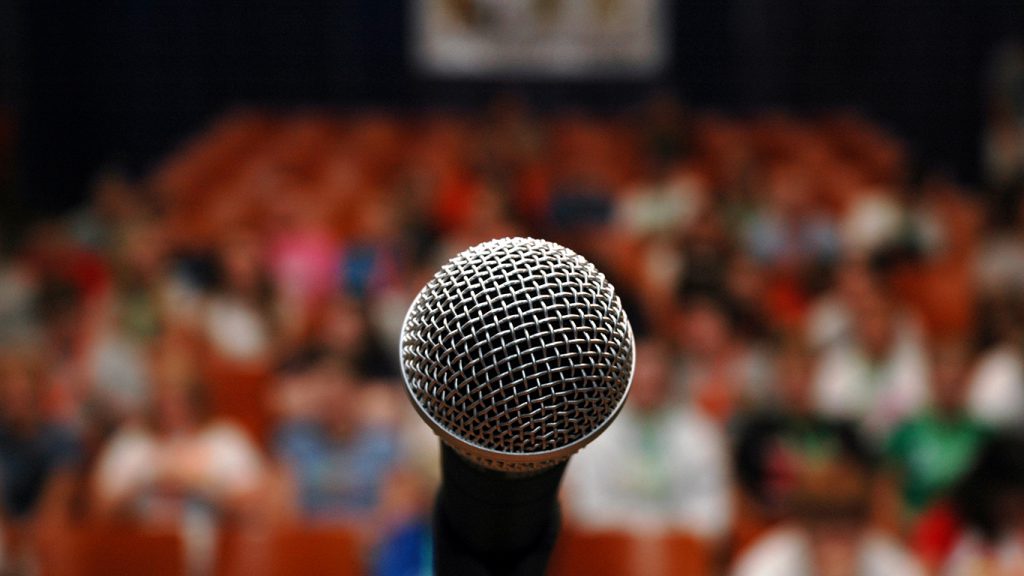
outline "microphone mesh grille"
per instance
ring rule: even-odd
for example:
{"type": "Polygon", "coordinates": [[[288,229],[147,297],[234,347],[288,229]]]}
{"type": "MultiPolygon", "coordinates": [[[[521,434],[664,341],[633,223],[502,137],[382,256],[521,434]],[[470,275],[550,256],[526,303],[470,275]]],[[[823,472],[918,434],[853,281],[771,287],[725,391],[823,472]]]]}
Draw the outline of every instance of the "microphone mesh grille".
{"type": "Polygon", "coordinates": [[[401,361],[407,389],[421,415],[450,446],[484,467],[513,472],[540,470],[564,460],[602,431],[618,413],[631,381],[633,366],[633,336],[625,314],[610,282],[590,263],[567,248],[546,241],[524,238],[509,238],[482,243],[461,253],[448,262],[419,293],[406,316],[401,339],[401,361]]]}

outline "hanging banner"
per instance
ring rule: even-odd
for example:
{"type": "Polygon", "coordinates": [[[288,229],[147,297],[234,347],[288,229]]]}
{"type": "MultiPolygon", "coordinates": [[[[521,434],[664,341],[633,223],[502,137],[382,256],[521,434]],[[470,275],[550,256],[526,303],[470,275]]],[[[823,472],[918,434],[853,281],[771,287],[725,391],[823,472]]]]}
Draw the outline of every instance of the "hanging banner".
{"type": "Polygon", "coordinates": [[[414,0],[414,57],[420,70],[428,74],[446,76],[629,77],[650,76],[660,71],[666,61],[666,8],[662,0],[414,0]]]}

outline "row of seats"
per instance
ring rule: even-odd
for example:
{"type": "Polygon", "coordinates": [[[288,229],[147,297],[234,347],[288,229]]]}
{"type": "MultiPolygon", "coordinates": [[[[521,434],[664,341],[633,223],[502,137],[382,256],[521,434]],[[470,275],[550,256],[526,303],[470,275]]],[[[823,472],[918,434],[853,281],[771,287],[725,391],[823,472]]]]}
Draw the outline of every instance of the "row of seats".
{"type": "MultiPolygon", "coordinates": [[[[347,529],[334,527],[294,527],[267,534],[221,534],[213,573],[217,576],[358,576],[366,573],[356,534],[347,529]]],[[[60,543],[51,543],[42,559],[41,576],[180,576],[187,573],[185,547],[179,532],[114,525],[110,526],[79,526],[67,531],[60,543]]],[[[618,576],[634,574],[649,576],[708,573],[713,558],[707,546],[689,535],[677,534],[650,536],[611,532],[593,533],[567,529],[562,533],[552,559],[550,574],[554,576],[618,576]]]]}
{"type": "MultiPolygon", "coordinates": [[[[73,528],[64,534],[61,542],[50,543],[42,557],[41,576],[180,576],[189,573],[184,541],[180,533],[172,530],[157,530],[126,526],[101,526],[87,525],[73,528]]],[[[356,536],[349,529],[297,527],[279,530],[271,534],[246,534],[224,533],[218,540],[213,572],[217,576],[288,576],[296,574],[307,576],[357,576],[363,574],[363,564],[356,536]]]]}
{"type": "Polygon", "coordinates": [[[711,573],[713,559],[707,544],[687,534],[643,535],[635,533],[605,532],[596,533],[567,530],[560,537],[550,565],[550,576],[618,576],[629,575],[662,576],[711,573]]]}

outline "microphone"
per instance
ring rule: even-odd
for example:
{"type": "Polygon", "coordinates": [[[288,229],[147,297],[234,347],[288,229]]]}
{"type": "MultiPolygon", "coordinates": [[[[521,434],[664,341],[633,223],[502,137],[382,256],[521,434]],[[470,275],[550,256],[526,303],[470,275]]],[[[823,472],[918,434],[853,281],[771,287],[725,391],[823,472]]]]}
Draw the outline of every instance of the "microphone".
{"type": "Polygon", "coordinates": [[[479,244],[455,256],[437,272],[413,301],[402,325],[400,348],[402,374],[414,408],[442,441],[442,485],[434,508],[435,566],[439,575],[543,574],[559,528],[557,492],[567,460],[609,426],[623,406],[633,377],[634,344],[631,326],[612,285],[589,261],[563,246],[531,238],[505,238],[479,244]]]}

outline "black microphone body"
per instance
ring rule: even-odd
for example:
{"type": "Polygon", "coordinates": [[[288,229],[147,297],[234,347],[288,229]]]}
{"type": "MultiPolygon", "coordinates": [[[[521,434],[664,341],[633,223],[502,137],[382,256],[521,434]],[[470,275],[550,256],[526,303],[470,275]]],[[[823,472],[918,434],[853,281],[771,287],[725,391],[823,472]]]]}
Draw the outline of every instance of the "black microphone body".
{"type": "Polygon", "coordinates": [[[442,485],[436,500],[434,517],[435,567],[439,575],[492,576],[534,576],[544,574],[560,528],[560,512],[557,500],[559,485],[566,466],[565,462],[524,478],[478,468],[458,455],[450,447],[442,446],[442,485]]]}
{"type": "Polygon", "coordinates": [[[442,440],[442,484],[434,507],[435,565],[438,576],[538,576],[544,574],[560,528],[558,489],[569,457],[595,438],[618,416],[632,380],[634,356],[633,333],[613,287],[591,263],[564,247],[546,241],[523,238],[506,238],[477,245],[452,258],[417,295],[403,323],[400,350],[406,389],[417,412],[442,440]]]}

